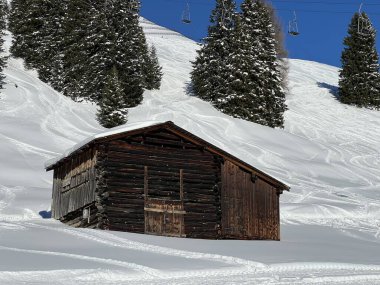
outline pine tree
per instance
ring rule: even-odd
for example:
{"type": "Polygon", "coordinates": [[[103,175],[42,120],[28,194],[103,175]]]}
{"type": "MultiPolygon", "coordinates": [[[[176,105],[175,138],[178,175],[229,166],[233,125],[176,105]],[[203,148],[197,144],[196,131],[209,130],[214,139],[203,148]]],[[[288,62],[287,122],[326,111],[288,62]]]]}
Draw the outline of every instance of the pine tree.
{"type": "Polygon", "coordinates": [[[160,88],[162,76],[162,69],[159,64],[156,52],[156,48],[152,45],[145,64],[144,73],[145,81],[145,88],[149,90],[158,89],[160,88]]]}
{"type": "Polygon", "coordinates": [[[24,39],[24,32],[26,29],[25,23],[25,19],[27,12],[27,0],[12,0],[11,4],[11,8],[9,18],[9,29],[13,34],[13,38],[12,45],[10,50],[13,56],[23,58],[27,51],[23,47],[25,46],[24,39]]]}
{"type": "Polygon", "coordinates": [[[114,45],[115,61],[120,76],[120,80],[124,90],[126,103],[130,107],[134,107],[140,104],[143,100],[144,76],[144,66],[148,53],[148,47],[143,29],[139,25],[139,19],[140,1],[134,0],[115,0],[113,3],[111,22],[111,26],[114,38],[114,45]]]}
{"type": "Polygon", "coordinates": [[[134,107],[141,103],[143,98],[144,76],[144,66],[148,53],[148,49],[144,33],[142,29],[139,25],[139,1],[133,0],[126,1],[122,0],[107,1],[93,0],[90,15],[90,23],[87,28],[88,32],[84,49],[87,54],[84,63],[86,68],[85,72],[82,76],[83,96],[97,102],[103,97],[106,79],[111,69],[116,68],[118,75],[119,82],[124,92],[124,100],[128,107],[134,107]]]}
{"type": "Polygon", "coordinates": [[[5,25],[4,28],[6,28],[6,20],[8,18],[9,12],[9,8],[8,1],[6,0],[0,0],[0,2],[1,12],[0,12],[3,18],[4,22],[3,23],[1,23],[5,25]]]}
{"type": "Polygon", "coordinates": [[[40,51],[41,43],[43,40],[43,28],[45,24],[45,14],[49,9],[49,4],[47,0],[17,0],[12,2],[10,20],[10,28],[13,33],[14,38],[10,50],[13,56],[23,58],[27,68],[36,68],[38,69],[41,63],[40,51]]]}
{"type": "Polygon", "coordinates": [[[341,59],[342,63],[342,68],[340,72],[339,89],[340,100],[342,103],[354,105],[361,107],[371,107],[380,108],[380,88],[379,59],[375,44],[376,32],[367,15],[364,13],[355,13],[349,26],[348,35],[344,40],[345,47],[342,53],[341,59]]]}
{"type": "MultiPolygon", "coordinates": [[[[5,34],[6,24],[7,8],[8,6],[6,1],[2,0],[0,2],[0,54],[4,53],[4,40],[3,38],[5,34]]],[[[5,83],[5,76],[3,72],[6,65],[6,57],[1,55],[0,56],[0,89],[3,89],[3,87],[5,83]]]]}
{"type": "Polygon", "coordinates": [[[193,70],[191,74],[192,87],[195,95],[201,99],[215,103],[220,98],[225,96],[226,82],[229,76],[226,61],[232,52],[231,47],[231,41],[234,24],[234,16],[236,7],[234,0],[217,0],[215,9],[212,12],[210,19],[211,24],[208,29],[208,35],[204,40],[204,44],[198,51],[197,59],[193,63],[193,70]]]}
{"type": "Polygon", "coordinates": [[[67,7],[67,0],[50,0],[46,2],[46,10],[44,11],[43,24],[40,30],[40,40],[37,52],[38,59],[37,60],[36,69],[38,70],[39,78],[43,81],[50,84],[55,89],[58,91],[62,91],[64,86],[63,77],[63,57],[64,47],[63,43],[64,33],[64,27],[63,27],[65,15],[67,7]]]}
{"type": "Polygon", "coordinates": [[[89,58],[93,55],[93,49],[96,44],[89,41],[90,35],[93,39],[96,35],[91,35],[91,32],[96,32],[97,29],[93,30],[93,25],[97,22],[93,20],[98,14],[90,1],[86,0],[72,0],[68,2],[63,23],[64,35],[62,39],[63,53],[63,73],[62,77],[63,85],[63,93],[74,100],[78,100],[89,96],[89,93],[85,93],[86,87],[85,75],[88,67],[89,58]]]}
{"type": "Polygon", "coordinates": [[[84,40],[82,47],[79,47],[79,56],[83,53],[84,59],[79,61],[79,65],[75,68],[74,68],[71,80],[76,77],[80,80],[72,81],[71,84],[80,88],[80,97],[96,102],[102,101],[105,84],[112,68],[116,66],[118,73],[120,83],[121,81],[121,73],[115,63],[115,50],[114,43],[116,35],[112,31],[111,24],[108,19],[112,13],[112,2],[100,0],[92,0],[89,15],[89,24],[87,28],[87,34],[84,40]],[[83,70],[83,75],[76,72],[83,70]]]}
{"type": "Polygon", "coordinates": [[[56,89],[61,90],[62,58],[62,50],[61,41],[63,34],[62,25],[62,21],[66,0],[59,1],[57,0],[14,0],[12,3],[9,25],[14,37],[11,48],[11,52],[13,56],[23,58],[27,68],[35,68],[38,72],[41,80],[50,84],[56,89]]]}
{"type": "Polygon", "coordinates": [[[106,128],[110,128],[118,126],[126,123],[128,111],[125,103],[124,96],[124,91],[120,81],[118,75],[116,67],[113,67],[110,73],[109,73],[107,81],[104,87],[103,97],[100,101],[99,106],[99,110],[97,114],[97,120],[102,126],[106,128]]]}
{"type": "Polygon", "coordinates": [[[242,20],[240,16],[236,14],[234,17],[235,23],[234,29],[231,35],[231,53],[225,63],[225,70],[229,75],[223,84],[225,87],[223,95],[218,98],[214,104],[218,109],[227,114],[235,117],[247,119],[257,122],[259,117],[252,118],[251,114],[253,107],[248,105],[254,102],[249,96],[256,86],[252,86],[253,79],[251,75],[256,76],[257,65],[255,61],[256,57],[250,53],[245,53],[251,46],[249,33],[243,34],[242,20]]]}
{"type": "Polygon", "coordinates": [[[262,46],[260,24],[258,20],[259,13],[251,0],[248,4],[243,2],[242,9],[242,15],[236,15],[235,20],[235,25],[231,39],[231,53],[228,58],[227,66],[229,75],[228,80],[224,85],[228,87],[225,92],[224,96],[219,97],[215,105],[218,109],[229,115],[261,124],[266,126],[266,120],[264,119],[265,101],[263,80],[260,76],[265,68],[263,62],[259,59],[259,55],[265,53],[264,47],[262,46]],[[252,19],[256,19],[251,23],[252,19]]]}
{"type": "Polygon", "coordinates": [[[264,95],[266,99],[265,111],[266,125],[272,127],[283,127],[284,123],[284,113],[287,108],[285,102],[285,93],[282,87],[283,82],[282,67],[278,59],[278,55],[277,51],[279,45],[276,40],[276,35],[275,26],[269,10],[263,0],[257,0],[255,4],[256,4],[262,16],[260,22],[263,35],[261,42],[265,52],[258,57],[265,67],[262,74],[264,81],[264,95]]]}
{"type": "Polygon", "coordinates": [[[285,94],[281,86],[282,82],[281,71],[276,50],[276,46],[275,33],[270,11],[263,1],[245,0],[241,6],[242,12],[241,16],[234,20],[236,24],[231,39],[232,51],[228,58],[226,65],[229,69],[229,76],[228,80],[225,84],[227,88],[225,95],[217,99],[216,107],[229,115],[272,127],[283,127],[283,114],[286,109],[285,100],[285,94]]]}
{"type": "Polygon", "coordinates": [[[282,25],[273,6],[269,3],[265,1],[265,4],[269,11],[271,17],[271,21],[273,24],[275,35],[276,51],[279,64],[282,84],[282,86],[285,90],[288,86],[288,76],[289,68],[287,59],[288,53],[285,47],[284,33],[283,30],[282,25]]]}

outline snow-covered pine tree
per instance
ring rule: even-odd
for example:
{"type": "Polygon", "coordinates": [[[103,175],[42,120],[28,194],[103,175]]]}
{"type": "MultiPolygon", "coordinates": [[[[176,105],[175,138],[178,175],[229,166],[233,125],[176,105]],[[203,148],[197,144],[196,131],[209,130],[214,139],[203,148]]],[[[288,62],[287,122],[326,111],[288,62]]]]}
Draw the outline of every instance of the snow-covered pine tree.
{"type": "Polygon", "coordinates": [[[6,25],[7,9],[8,5],[6,1],[5,0],[1,0],[0,3],[0,89],[3,89],[4,84],[5,76],[3,72],[6,65],[6,57],[2,55],[4,52],[4,40],[3,38],[5,34],[6,25]]]}
{"type": "Polygon", "coordinates": [[[232,52],[228,59],[227,65],[229,68],[228,90],[225,97],[221,97],[216,105],[221,110],[227,114],[264,125],[272,127],[283,127],[283,114],[286,109],[285,102],[285,94],[281,85],[282,83],[280,69],[276,49],[276,45],[275,34],[270,11],[263,1],[259,0],[245,0],[241,7],[242,13],[236,22],[232,38],[232,52]]]}
{"type": "Polygon", "coordinates": [[[102,126],[106,128],[110,128],[118,126],[126,123],[128,111],[125,103],[124,96],[124,91],[120,81],[116,67],[114,66],[111,70],[108,76],[103,92],[103,97],[99,103],[99,109],[97,115],[97,120],[102,126]]]}
{"type": "MultiPolygon", "coordinates": [[[[98,0],[91,0],[91,4],[89,22],[87,29],[87,34],[82,43],[83,45],[83,51],[82,50],[82,46],[78,47],[79,51],[79,56],[83,53],[84,59],[79,62],[80,66],[77,66],[73,71],[76,75],[72,74],[73,78],[79,77],[80,80],[72,81],[73,87],[77,86],[80,97],[96,102],[100,102],[103,97],[103,93],[107,79],[111,70],[115,64],[115,52],[114,43],[115,35],[111,29],[111,26],[108,19],[112,13],[112,4],[110,1],[98,0]],[[83,71],[83,74],[76,74],[77,71],[83,71]]],[[[118,72],[120,83],[121,81],[120,72],[118,72]]],[[[72,80],[71,76],[68,80],[72,80]]]]}
{"type": "Polygon", "coordinates": [[[263,112],[265,108],[265,97],[263,93],[263,79],[259,77],[265,68],[259,58],[259,55],[265,53],[264,47],[262,46],[261,39],[262,34],[261,26],[258,19],[260,17],[259,12],[254,5],[254,1],[250,1],[242,4],[242,15],[236,15],[235,26],[231,38],[231,53],[228,58],[227,64],[229,76],[225,85],[229,86],[225,96],[218,98],[216,105],[221,111],[229,115],[261,124],[266,125],[263,112]]]}
{"type": "Polygon", "coordinates": [[[47,0],[17,0],[11,2],[10,29],[13,33],[13,42],[10,50],[13,56],[23,58],[27,68],[38,68],[41,63],[41,58],[39,52],[43,36],[41,32],[44,25],[44,20],[45,14],[48,9],[47,0]]]}
{"type": "Polygon", "coordinates": [[[342,68],[340,72],[339,89],[339,98],[342,103],[354,105],[361,107],[371,107],[380,108],[380,85],[379,62],[379,57],[375,47],[376,32],[367,15],[364,12],[360,14],[355,12],[348,29],[348,34],[344,41],[345,48],[342,53],[341,59],[342,63],[342,68]]]}
{"type": "Polygon", "coordinates": [[[3,1],[2,7],[4,7],[4,14],[7,19],[9,14],[10,8],[9,4],[7,0],[1,0],[2,3],[3,1]]]}
{"type": "Polygon", "coordinates": [[[136,0],[114,0],[112,9],[111,11],[110,24],[113,36],[113,46],[115,57],[115,61],[119,74],[119,78],[125,94],[125,101],[128,107],[134,107],[140,104],[143,100],[144,76],[144,66],[149,55],[148,52],[148,47],[143,29],[139,25],[139,19],[140,1],[136,0]]]}
{"type": "Polygon", "coordinates": [[[162,69],[160,65],[159,64],[156,51],[156,49],[153,44],[150,48],[149,55],[145,64],[144,70],[144,74],[145,80],[144,78],[145,85],[144,87],[149,90],[157,89],[158,90],[160,88],[162,76],[162,69]]]}
{"type": "Polygon", "coordinates": [[[44,11],[43,22],[44,22],[39,32],[41,37],[37,53],[39,57],[38,62],[40,63],[35,67],[38,71],[39,77],[44,82],[49,83],[52,87],[58,91],[62,91],[64,86],[63,77],[63,57],[64,47],[63,43],[64,33],[64,29],[63,25],[67,6],[68,0],[50,0],[45,2],[46,10],[44,11]]]}
{"type": "Polygon", "coordinates": [[[229,75],[223,84],[225,87],[223,96],[216,98],[216,102],[214,104],[218,109],[227,114],[236,117],[246,119],[251,121],[258,122],[260,118],[257,110],[254,110],[254,106],[258,104],[258,98],[251,98],[252,93],[255,94],[255,85],[251,84],[256,81],[254,77],[259,71],[255,54],[250,53],[252,43],[250,42],[251,38],[251,35],[247,33],[243,34],[242,19],[237,13],[234,17],[235,26],[230,38],[231,42],[230,46],[231,52],[225,62],[224,71],[229,75]]]}
{"type": "MultiPolygon", "coordinates": [[[[256,0],[255,4],[259,13],[261,16],[259,22],[261,26],[260,28],[263,32],[261,42],[265,52],[259,55],[258,59],[263,63],[264,68],[263,73],[259,74],[264,78],[264,96],[266,100],[264,117],[266,122],[266,125],[273,128],[276,127],[283,127],[284,123],[284,113],[287,108],[285,101],[285,92],[283,88],[283,70],[280,61],[279,61],[277,52],[279,45],[276,40],[276,36],[275,25],[274,25],[270,10],[264,1],[265,0],[256,0]]],[[[249,23],[245,23],[249,26],[249,23]]]]}
{"type": "Polygon", "coordinates": [[[27,52],[24,48],[25,45],[24,40],[24,32],[26,28],[25,23],[26,19],[25,19],[27,12],[27,0],[12,0],[9,18],[9,29],[13,34],[13,38],[12,45],[10,49],[13,56],[23,58],[27,52]]]}
{"type": "MultiPolygon", "coordinates": [[[[89,32],[93,31],[97,31],[97,29],[93,30],[94,21],[92,21],[94,9],[90,1],[86,0],[72,0],[68,2],[63,24],[64,34],[62,41],[63,51],[63,81],[64,85],[63,92],[66,96],[70,97],[74,100],[87,97],[84,91],[86,84],[85,77],[87,66],[90,56],[90,52],[93,53],[94,46],[89,46],[94,43],[89,42],[89,32]]],[[[97,35],[91,35],[92,39],[97,35]]]]}
{"type": "Polygon", "coordinates": [[[282,25],[274,8],[271,4],[272,3],[265,2],[265,4],[269,10],[269,11],[274,28],[275,35],[276,49],[277,57],[280,64],[280,72],[281,76],[282,86],[285,90],[288,86],[288,76],[289,68],[287,59],[288,53],[285,47],[284,33],[283,30],[282,25]]]}
{"type": "Polygon", "coordinates": [[[204,40],[204,44],[198,51],[197,57],[193,64],[193,70],[191,74],[191,78],[194,95],[204,100],[214,103],[220,98],[225,96],[228,86],[225,85],[229,76],[226,66],[226,61],[232,52],[231,49],[231,41],[234,24],[234,16],[236,8],[235,0],[216,0],[216,8],[211,12],[210,21],[211,24],[208,29],[208,35],[204,40]]]}

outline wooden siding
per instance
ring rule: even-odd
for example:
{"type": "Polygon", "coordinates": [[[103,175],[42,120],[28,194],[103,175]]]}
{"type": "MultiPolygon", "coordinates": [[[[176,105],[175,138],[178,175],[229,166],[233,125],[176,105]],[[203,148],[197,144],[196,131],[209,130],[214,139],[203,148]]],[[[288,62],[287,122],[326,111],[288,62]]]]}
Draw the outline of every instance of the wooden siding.
{"type": "Polygon", "coordinates": [[[145,233],[152,234],[169,236],[176,237],[185,237],[184,224],[184,216],[185,214],[183,201],[179,200],[178,201],[170,200],[157,199],[153,198],[148,198],[145,202],[145,233]]]}
{"type": "Polygon", "coordinates": [[[222,233],[224,238],[239,239],[270,239],[279,240],[279,195],[276,189],[269,184],[247,172],[229,161],[225,161],[222,167],[222,214],[222,233]]]}
{"type": "Polygon", "coordinates": [[[98,224],[98,220],[97,213],[98,213],[97,208],[95,205],[95,203],[91,203],[91,204],[69,213],[60,219],[60,221],[70,226],[74,227],[93,228],[97,228],[98,224]],[[83,218],[83,212],[86,208],[89,212],[89,217],[87,218],[83,218]]]}
{"type": "Polygon", "coordinates": [[[91,203],[95,200],[95,176],[96,152],[92,149],[88,149],[88,150],[74,156],[64,162],[54,169],[54,174],[52,200],[52,217],[58,219],[62,218],[69,213],[73,212],[91,203]]]}
{"type": "Polygon", "coordinates": [[[146,231],[145,222],[146,218],[145,203],[145,196],[154,199],[165,201],[181,201],[181,186],[183,193],[183,209],[186,213],[184,217],[184,235],[191,237],[217,238],[220,227],[220,195],[219,191],[220,177],[220,158],[165,130],[160,130],[155,132],[112,141],[106,144],[107,151],[104,163],[106,182],[109,196],[104,202],[108,223],[107,228],[114,230],[122,230],[142,233],[146,231]]]}
{"type": "Polygon", "coordinates": [[[280,240],[280,226],[279,199],[280,193],[277,189],[270,185],[260,179],[257,179],[255,184],[255,201],[253,206],[256,232],[254,237],[257,239],[265,239],[280,240]]]}

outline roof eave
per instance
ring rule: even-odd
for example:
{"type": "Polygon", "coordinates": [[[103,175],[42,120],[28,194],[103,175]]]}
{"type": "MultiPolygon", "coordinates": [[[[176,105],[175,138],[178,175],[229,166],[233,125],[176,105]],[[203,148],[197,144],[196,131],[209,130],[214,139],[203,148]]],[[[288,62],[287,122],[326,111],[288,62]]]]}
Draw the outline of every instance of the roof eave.
{"type": "Polygon", "coordinates": [[[188,139],[194,143],[203,147],[209,151],[217,154],[223,157],[231,160],[240,166],[248,171],[253,172],[263,178],[267,181],[271,182],[276,188],[282,191],[290,191],[290,187],[273,177],[256,168],[236,157],[223,150],[199,137],[176,125],[171,121],[166,121],[168,122],[159,123],[155,125],[145,127],[129,131],[111,135],[103,137],[95,138],[82,146],[68,155],[68,156],[61,159],[52,165],[46,167],[46,171],[51,171],[58,165],[63,162],[69,157],[90,146],[89,145],[107,141],[112,140],[123,137],[126,135],[132,135],[158,129],[165,127],[180,136],[184,137],[188,139]]]}

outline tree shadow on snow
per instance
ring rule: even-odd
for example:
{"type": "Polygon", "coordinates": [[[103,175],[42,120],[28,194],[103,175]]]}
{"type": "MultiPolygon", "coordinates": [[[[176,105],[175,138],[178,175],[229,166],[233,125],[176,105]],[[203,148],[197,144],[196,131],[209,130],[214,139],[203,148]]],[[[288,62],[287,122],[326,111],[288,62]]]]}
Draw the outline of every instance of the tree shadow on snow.
{"type": "Polygon", "coordinates": [[[40,211],[39,214],[43,219],[51,219],[52,216],[51,211],[40,211]]]}
{"type": "Polygon", "coordinates": [[[328,84],[324,82],[319,82],[317,83],[318,87],[328,89],[330,94],[332,94],[335,98],[335,99],[339,100],[339,96],[338,89],[340,89],[336,86],[328,84]]]}

